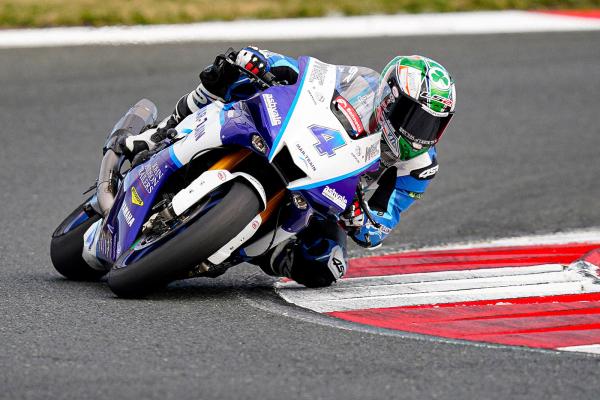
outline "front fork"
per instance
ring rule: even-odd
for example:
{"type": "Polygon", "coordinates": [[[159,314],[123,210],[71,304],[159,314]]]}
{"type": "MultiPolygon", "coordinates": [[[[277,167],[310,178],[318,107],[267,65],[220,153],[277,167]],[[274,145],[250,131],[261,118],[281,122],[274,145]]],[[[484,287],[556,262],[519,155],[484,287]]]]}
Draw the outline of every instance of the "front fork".
{"type": "MultiPolygon", "coordinates": [[[[249,222],[243,230],[220,249],[208,258],[208,263],[204,263],[198,272],[211,270],[211,266],[219,265],[229,258],[235,251],[239,249],[255,235],[260,227],[272,218],[275,213],[280,207],[285,195],[285,188],[282,187],[271,195],[268,199],[263,198],[263,210],[249,222]]],[[[237,166],[253,153],[247,149],[241,149],[234,152],[227,154],[210,167],[207,171],[222,171],[232,175],[239,175],[245,179],[259,191],[265,193],[261,183],[250,175],[243,172],[234,172],[237,166]]]]}

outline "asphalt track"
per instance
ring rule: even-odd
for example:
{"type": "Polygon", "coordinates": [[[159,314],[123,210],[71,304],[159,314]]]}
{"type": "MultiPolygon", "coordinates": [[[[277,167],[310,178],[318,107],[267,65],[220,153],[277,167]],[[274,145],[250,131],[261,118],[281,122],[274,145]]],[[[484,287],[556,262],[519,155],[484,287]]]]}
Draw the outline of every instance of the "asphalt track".
{"type": "MultiPolygon", "coordinates": [[[[60,278],[50,265],[48,245],[51,231],[80,199],[80,193],[94,181],[105,134],[128,106],[144,95],[154,100],[165,115],[181,95],[195,85],[198,70],[228,45],[239,47],[241,43],[179,45],[0,50],[0,174],[1,178],[0,279],[0,399],[96,398],[203,399],[216,398],[374,398],[597,399],[600,357],[423,340],[368,329],[352,330],[286,304],[272,294],[270,280],[244,266],[215,280],[199,279],[178,284],[145,301],[117,300],[103,283],[73,283],[60,278]]],[[[362,64],[379,69],[395,53],[420,53],[440,60],[456,75],[459,113],[439,147],[440,171],[425,198],[406,214],[400,228],[388,241],[387,250],[459,241],[599,226],[600,216],[598,92],[600,85],[600,33],[554,33],[385,39],[256,43],[261,46],[293,55],[310,54],[331,63],[362,64]]]]}

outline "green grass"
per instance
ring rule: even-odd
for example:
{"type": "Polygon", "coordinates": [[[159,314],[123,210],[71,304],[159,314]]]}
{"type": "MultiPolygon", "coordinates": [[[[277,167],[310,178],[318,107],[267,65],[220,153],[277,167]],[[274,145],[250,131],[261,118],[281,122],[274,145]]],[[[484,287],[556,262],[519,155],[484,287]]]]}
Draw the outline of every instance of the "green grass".
{"type": "Polygon", "coordinates": [[[307,17],[331,15],[351,15],[407,13],[465,11],[474,10],[528,9],[585,9],[600,8],[600,0],[430,0],[256,0],[101,0],[0,0],[0,28],[63,26],[88,26],[181,23],[216,20],[281,18],[286,17],[307,17]]]}

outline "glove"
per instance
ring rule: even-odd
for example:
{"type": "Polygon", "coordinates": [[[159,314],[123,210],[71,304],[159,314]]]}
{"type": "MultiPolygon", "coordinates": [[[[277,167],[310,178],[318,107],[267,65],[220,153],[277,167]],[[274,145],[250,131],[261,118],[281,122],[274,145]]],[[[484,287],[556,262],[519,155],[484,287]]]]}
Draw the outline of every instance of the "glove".
{"type": "Polygon", "coordinates": [[[380,246],[385,238],[391,231],[392,229],[385,224],[391,222],[385,217],[384,213],[379,213],[370,211],[370,214],[377,224],[373,224],[368,218],[363,218],[365,223],[351,232],[349,232],[349,236],[353,239],[354,242],[363,247],[373,249],[380,246]]]}
{"type": "Polygon", "coordinates": [[[250,46],[242,49],[238,53],[235,61],[237,65],[242,67],[256,75],[262,79],[266,73],[270,71],[270,67],[267,58],[260,49],[256,47],[250,46]]]}
{"type": "Polygon", "coordinates": [[[227,52],[216,57],[213,63],[204,69],[199,76],[201,83],[209,93],[216,97],[227,100],[226,95],[229,88],[239,77],[239,69],[226,60],[227,59],[234,61],[235,54],[231,48],[227,52]]]}
{"type": "Polygon", "coordinates": [[[339,220],[342,226],[342,228],[349,232],[361,227],[364,225],[365,216],[360,207],[358,200],[356,200],[340,215],[339,220]]]}

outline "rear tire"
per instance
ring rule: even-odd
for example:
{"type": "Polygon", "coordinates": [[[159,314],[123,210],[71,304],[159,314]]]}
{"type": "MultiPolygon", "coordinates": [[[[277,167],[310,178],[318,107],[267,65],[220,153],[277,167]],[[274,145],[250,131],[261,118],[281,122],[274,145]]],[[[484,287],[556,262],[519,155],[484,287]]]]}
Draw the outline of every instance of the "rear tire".
{"type": "Polygon", "coordinates": [[[100,219],[99,215],[94,215],[71,229],[65,232],[64,227],[69,225],[84,213],[82,206],[79,206],[64,220],[54,233],[51,240],[50,251],[51,258],[54,268],[62,275],[70,280],[81,281],[97,281],[108,272],[106,271],[99,271],[89,266],[84,260],[82,256],[83,246],[83,235],[91,225],[100,219]]]}
{"type": "Polygon", "coordinates": [[[131,298],[141,297],[166,285],[184,274],[213,254],[238,234],[260,211],[260,199],[253,189],[247,184],[241,181],[234,181],[229,191],[218,204],[195,220],[180,233],[171,237],[157,249],[142,258],[127,265],[122,261],[128,257],[128,252],[124,253],[115,264],[108,274],[108,284],[111,290],[119,297],[131,298]]]}

